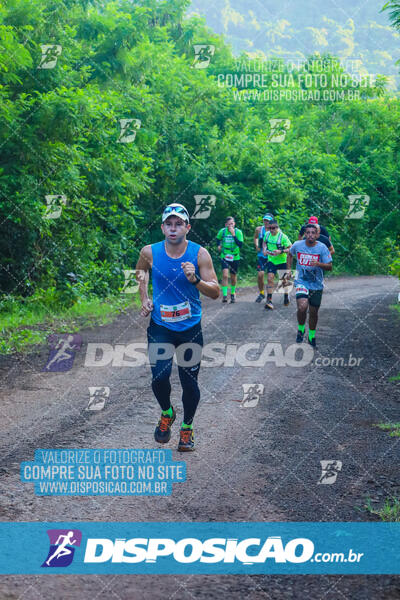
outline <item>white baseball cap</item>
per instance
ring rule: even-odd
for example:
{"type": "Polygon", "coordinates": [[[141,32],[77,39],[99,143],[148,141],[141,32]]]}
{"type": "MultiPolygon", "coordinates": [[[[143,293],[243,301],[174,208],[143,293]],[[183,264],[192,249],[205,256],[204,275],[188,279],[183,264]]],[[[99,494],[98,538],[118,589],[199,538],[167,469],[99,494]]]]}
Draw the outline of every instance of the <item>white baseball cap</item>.
{"type": "Polygon", "coordinates": [[[165,208],[162,215],[162,224],[169,216],[176,216],[188,222],[189,222],[189,214],[186,208],[182,204],[176,203],[172,203],[165,208]]]}

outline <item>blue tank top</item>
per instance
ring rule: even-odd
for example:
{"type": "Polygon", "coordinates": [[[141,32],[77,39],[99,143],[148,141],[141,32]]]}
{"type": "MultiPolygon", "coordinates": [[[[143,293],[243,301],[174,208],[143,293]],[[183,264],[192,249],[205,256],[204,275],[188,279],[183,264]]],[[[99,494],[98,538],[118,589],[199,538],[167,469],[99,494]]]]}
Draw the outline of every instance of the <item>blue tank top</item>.
{"type": "MultiPolygon", "coordinates": [[[[258,250],[257,256],[261,257],[265,257],[264,256],[262,249],[262,243],[266,230],[264,224],[261,228],[258,238],[259,248],[259,252],[258,250]],[[260,245],[261,243],[261,247],[260,249],[260,245]]],[[[268,258],[267,256],[266,258],[268,258]]]]}
{"type": "Polygon", "coordinates": [[[200,276],[197,259],[200,245],[188,240],[188,244],[184,255],[176,259],[168,256],[165,250],[165,240],[151,245],[153,259],[152,274],[153,296],[153,305],[152,318],[155,323],[176,331],[182,331],[190,328],[199,323],[201,319],[201,307],[200,294],[196,286],[188,281],[181,266],[181,262],[190,262],[195,265],[196,273],[200,276]]]}

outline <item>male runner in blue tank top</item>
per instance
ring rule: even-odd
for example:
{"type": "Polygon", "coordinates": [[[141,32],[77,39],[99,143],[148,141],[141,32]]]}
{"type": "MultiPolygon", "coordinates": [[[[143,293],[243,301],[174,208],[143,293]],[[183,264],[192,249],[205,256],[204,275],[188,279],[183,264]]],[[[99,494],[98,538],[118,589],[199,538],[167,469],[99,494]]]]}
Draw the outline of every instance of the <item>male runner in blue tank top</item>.
{"type": "Polygon", "coordinates": [[[203,342],[201,326],[201,304],[199,292],[214,299],[219,297],[219,285],[210,255],[206,249],[185,238],[190,230],[189,215],[185,207],[180,204],[174,203],[166,207],[162,215],[162,231],[165,236],[165,240],[142,248],[136,269],[142,306],[141,315],[145,317],[151,313],[151,318],[147,333],[149,348],[149,359],[152,371],[152,388],[162,410],[162,414],[154,433],[155,440],[159,443],[167,443],[171,436],[171,427],[176,417],[176,413],[170,402],[170,377],[174,352],[176,352],[179,376],[183,391],[182,398],[184,417],[181,428],[178,451],[190,451],[194,449],[193,420],[200,397],[197,379],[200,367],[203,342]],[[153,299],[148,298],[149,269],[152,269],[153,299]]]}

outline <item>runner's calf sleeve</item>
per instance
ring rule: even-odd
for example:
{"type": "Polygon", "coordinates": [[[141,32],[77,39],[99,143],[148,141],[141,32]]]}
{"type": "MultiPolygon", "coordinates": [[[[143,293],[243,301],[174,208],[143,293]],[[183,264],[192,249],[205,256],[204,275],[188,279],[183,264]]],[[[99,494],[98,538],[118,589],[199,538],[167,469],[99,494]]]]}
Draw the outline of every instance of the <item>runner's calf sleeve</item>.
{"type": "Polygon", "coordinates": [[[298,328],[298,330],[302,333],[304,334],[305,330],[305,324],[301,325],[299,323],[298,328]]]}
{"type": "Polygon", "coordinates": [[[314,339],[316,334],[316,330],[313,330],[309,329],[309,338],[310,340],[314,339]]]}
{"type": "Polygon", "coordinates": [[[231,294],[234,294],[236,289],[236,286],[231,285],[231,294]]]}
{"type": "Polygon", "coordinates": [[[183,392],[182,395],[182,399],[184,414],[184,423],[188,425],[192,424],[200,398],[200,392],[197,381],[197,377],[199,372],[200,364],[199,364],[194,367],[178,367],[179,376],[181,383],[183,392]]]}
{"type": "MultiPolygon", "coordinates": [[[[169,372],[166,377],[153,378],[152,383],[152,389],[155,396],[160,406],[163,411],[167,411],[171,406],[170,401],[171,387],[169,379],[169,372]]],[[[154,371],[152,376],[154,377],[154,371]]]]}
{"type": "Polygon", "coordinates": [[[227,296],[227,292],[228,288],[227,286],[221,286],[222,292],[223,292],[223,296],[227,296]]]}
{"type": "MultiPolygon", "coordinates": [[[[192,423],[200,398],[200,392],[197,381],[200,364],[190,367],[178,367],[179,376],[183,391],[182,395],[182,399],[184,414],[184,422],[189,425],[192,423]]],[[[156,374],[156,369],[153,370],[152,390],[162,410],[166,412],[171,406],[170,400],[171,386],[169,378],[171,373],[168,369],[163,374],[162,370],[156,374]]]]}

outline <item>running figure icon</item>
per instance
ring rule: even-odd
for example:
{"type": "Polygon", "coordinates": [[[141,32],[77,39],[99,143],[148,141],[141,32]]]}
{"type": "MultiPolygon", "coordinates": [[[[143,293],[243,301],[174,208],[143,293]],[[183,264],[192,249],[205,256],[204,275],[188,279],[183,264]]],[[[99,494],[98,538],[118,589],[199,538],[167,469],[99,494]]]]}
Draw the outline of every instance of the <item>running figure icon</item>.
{"type": "Polygon", "coordinates": [[[46,370],[49,370],[51,365],[60,361],[71,358],[71,354],[67,350],[72,351],[75,349],[73,344],[70,342],[73,342],[73,335],[68,335],[68,339],[61,339],[58,343],[55,348],[57,351],[56,353],[48,363],[46,366],[46,370]]]}
{"type": "Polygon", "coordinates": [[[51,334],[48,339],[50,346],[50,350],[47,362],[43,369],[44,372],[58,372],[70,370],[73,366],[76,353],[80,349],[82,342],[81,334],[67,333],[65,334],[51,334]]]}
{"type": "Polygon", "coordinates": [[[57,548],[51,557],[50,556],[46,562],[47,565],[50,566],[50,562],[55,558],[60,558],[67,555],[72,554],[71,548],[67,548],[67,545],[73,545],[77,543],[77,539],[71,539],[74,535],[73,531],[69,531],[68,534],[59,536],[56,542],[57,548]],[[64,541],[60,542],[61,538],[64,541]]]}

